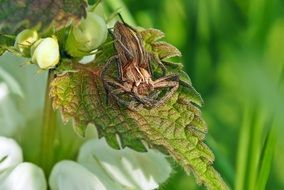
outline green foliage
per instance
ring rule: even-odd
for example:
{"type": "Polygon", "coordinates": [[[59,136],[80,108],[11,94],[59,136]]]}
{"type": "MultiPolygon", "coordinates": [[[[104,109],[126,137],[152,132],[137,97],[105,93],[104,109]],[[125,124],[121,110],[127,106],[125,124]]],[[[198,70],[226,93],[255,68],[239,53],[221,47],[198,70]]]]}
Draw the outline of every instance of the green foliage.
{"type": "Polygon", "coordinates": [[[15,37],[13,36],[6,35],[0,34],[0,56],[8,49],[12,46],[14,45],[15,37]]]}
{"type": "MultiPolygon", "coordinates": [[[[180,0],[174,1],[168,0],[158,1],[146,0],[138,4],[130,0],[125,0],[127,6],[139,25],[150,27],[155,26],[167,34],[167,41],[176,45],[183,54],[183,60],[186,72],[190,74],[193,83],[206,101],[202,112],[209,127],[209,133],[207,140],[216,157],[215,166],[230,185],[235,189],[283,189],[284,185],[283,161],[283,141],[279,135],[283,130],[283,112],[283,98],[284,94],[283,69],[284,64],[283,53],[283,31],[284,16],[282,8],[284,6],[283,1],[277,0],[273,1],[265,0],[261,1],[253,0],[244,1],[240,0],[216,0],[210,1],[180,0]],[[278,134],[270,135],[275,128],[281,129],[278,134]],[[265,121],[259,122],[265,111],[265,121]],[[277,139],[282,142],[274,143],[277,139]],[[248,112],[248,107],[253,110],[248,112]]],[[[198,187],[192,187],[190,180],[180,181],[184,178],[182,172],[178,172],[164,188],[168,190],[203,189],[198,187]]]]}
{"type": "MultiPolygon", "coordinates": [[[[117,149],[127,147],[133,148],[138,151],[147,151],[143,143],[149,144],[148,146],[157,148],[168,153],[183,166],[186,171],[194,174],[198,182],[204,184],[210,189],[226,189],[228,188],[219,175],[211,165],[214,160],[214,156],[210,149],[203,142],[207,131],[207,127],[201,116],[201,112],[196,105],[202,105],[202,100],[198,94],[191,85],[190,81],[187,80],[180,84],[178,91],[162,106],[150,109],[141,108],[136,111],[132,111],[120,105],[113,99],[106,95],[100,75],[103,66],[111,56],[115,54],[112,45],[107,45],[102,47],[94,62],[87,65],[81,65],[75,62],[71,63],[75,72],[64,74],[55,78],[51,83],[50,96],[53,100],[53,108],[61,110],[65,122],[73,118],[75,130],[83,136],[88,124],[94,124],[97,128],[98,133],[100,137],[105,137],[107,141],[112,147],[117,149]]],[[[163,42],[157,42],[155,34],[161,34],[161,32],[153,33],[151,29],[148,35],[146,29],[143,36],[147,36],[144,41],[148,51],[150,51],[162,59],[175,56],[180,54],[178,50],[173,46],[163,42]]],[[[178,66],[173,73],[181,72],[182,68],[178,66]]]]}
{"type": "MultiPolygon", "coordinates": [[[[167,34],[167,41],[177,45],[183,54],[180,62],[185,62],[185,72],[182,64],[170,62],[166,64],[168,74],[178,73],[181,80],[181,86],[178,92],[163,108],[180,104],[177,100],[189,100],[181,107],[191,106],[197,110],[197,106],[202,104],[200,95],[196,92],[187,73],[189,73],[195,85],[206,99],[206,105],[203,109],[203,114],[210,127],[207,141],[217,157],[215,166],[230,185],[237,189],[283,189],[283,146],[276,144],[277,136],[276,128],[283,125],[283,85],[283,24],[284,17],[282,8],[284,4],[278,0],[273,1],[265,0],[259,2],[255,0],[244,1],[232,0],[199,1],[189,0],[169,0],[157,1],[147,0],[139,2],[127,0],[106,0],[106,8],[112,8],[111,12],[120,8],[127,23],[133,24],[132,14],[139,25],[160,28],[167,34]],[[276,112],[280,113],[275,118],[270,116],[276,112]],[[275,150],[279,151],[278,155],[274,155],[275,150]]],[[[62,109],[66,120],[73,118],[77,132],[83,134],[87,123],[96,123],[101,136],[109,134],[108,141],[115,148],[121,147],[116,134],[118,134],[122,146],[134,147],[140,151],[146,151],[141,139],[162,150],[161,145],[170,142],[169,138],[162,142],[155,140],[153,136],[147,137],[146,132],[157,129],[157,134],[163,129],[156,128],[160,123],[154,121],[147,125],[146,129],[142,131],[137,123],[136,115],[121,108],[112,100],[107,105],[101,83],[98,78],[101,67],[113,53],[113,49],[107,47],[97,57],[96,62],[86,66],[81,65],[75,62],[62,62],[56,70],[57,77],[52,84],[52,89],[55,107],[62,109]],[[116,118],[114,123],[98,120],[108,116],[103,114],[105,108],[111,118],[116,118]],[[121,121],[129,121],[126,132],[123,126],[126,122],[117,128],[117,117],[121,121]],[[94,104],[90,102],[89,93],[93,99],[99,95],[102,101],[96,100],[94,104]],[[82,105],[88,105],[89,111],[84,109],[82,105]],[[81,92],[86,95],[77,97],[81,92]],[[92,118],[88,114],[97,115],[92,118]],[[69,100],[67,95],[72,95],[69,100]]],[[[14,37],[2,33],[15,34],[26,26],[33,26],[38,27],[38,20],[43,19],[48,25],[44,25],[44,29],[50,24],[52,14],[45,17],[40,15],[30,20],[35,23],[22,22],[22,17],[29,21],[29,15],[24,13],[21,6],[15,6],[19,1],[2,0],[0,6],[0,53],[14,45],[14,37]]],[[[184,176],[183,171],[179,170],[162,189],[176,190],[193,189],[200,189],[203,187],[196,187],[189,178],[184,176]]],[[[144,36],[145,46],[150,52],[154,49],[151,43],[163,37],[164,33],[154,29],[146,32],[144,36]]],[[[192,137],[197,136],[201,143],[204,137],[202,132],[191,130],[187,138],[183,137],[186,142],[196,143],[192,137]]],[[[211,161],[211,153],[199,147],[192,150],[193,153],[202,151],[202,156],[211,161]]],[[[21,72],[14,73],[15,67],[9,70],[14,75],[18,75],[21,81],[23,77],[21,72]]],[[[150,122],[148,110],[142,110],[144,117],[150,122]]],[[[76,8],[74,15],[84,15],[76,8]]],[[[174,110],[181,118],[185,117],[180,111],[174,110]]],[[[194,124],[190,115],[193,110],[185,112],[194,124]]],[[[24,107],[36,104],[30,100],[24,107]]],[[[176,128],[176,123],[172,129],[189,129],[186,127],[176,128]]],[[[29,80],[28,86],[39,79],[29,80]]],[[[38,98],[32,92],[28,97],[38,98]]],[[[46,9],[41,12],[48,12],[52,9],[46,9]]],[[[162,114],[156,110],[160,119],[162,114]]],[[[206,127],[201,119],[203,127],[201,131],[206,127]]],[[[93,5],[95,0],[88,0],[93,5]]],[[[172,49],[178,55],[179,51],[172,49]]],[[[156,71],[158,77],[161,71],[156,71]]],[[[172,147],[178,146],[172,142],[172,147]]],[[[168,51],[164,49],[166,57],[168,51]]],[[[180,159],[187,159],[187,155],[180,159]]],[[[167,122],[172,121],[166,117],[167,122]]],[[[60,8],[56,7],[57,13],[60,8]]]]}
{"type": "Polygon", "coordinates": [[[45,29],[49,27],[52,22],[56,29],[62,28],[71,21],[74,22],[78,22],[82,17],[86,15],[86,10],[87,3],[83,0],[59,0],[55,1],[49,0],[20,0],[16,1],[6,0],[1,0],[0,7],[0,32],[8,34],[16,34],[20,31],[27,28],[37,27],[43,29],[45,29]]]}

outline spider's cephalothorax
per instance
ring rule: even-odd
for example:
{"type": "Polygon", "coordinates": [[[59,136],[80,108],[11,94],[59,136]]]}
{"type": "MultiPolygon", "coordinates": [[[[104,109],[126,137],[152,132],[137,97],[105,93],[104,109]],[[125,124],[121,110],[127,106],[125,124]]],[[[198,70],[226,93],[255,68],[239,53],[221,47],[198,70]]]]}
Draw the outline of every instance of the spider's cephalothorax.
{"type": "Polygon", "coordinates": [[[179,84],[179,77],[176,75],[166,75],[154,80],[152,71],[151,64],[157,64],[164,71],[164,66],[162,62],[157,59],[144,49],[142,42],[142,38],[136,30],[126,24],[122,23],[118,21],[114,26],[113,35],[115,40],[114,44],[117,54],[109,59],[103,69],[101,74],[104,86],[108,94],[114,97],[117,101],[131,109],[136,109],[140,107],[152,108],[160,105],[166,101],[177,89],[179,84]],[[111,75],[107,72],[111,66],[112,63],[116,63],[118,71],[118,78],[111,75]]]}

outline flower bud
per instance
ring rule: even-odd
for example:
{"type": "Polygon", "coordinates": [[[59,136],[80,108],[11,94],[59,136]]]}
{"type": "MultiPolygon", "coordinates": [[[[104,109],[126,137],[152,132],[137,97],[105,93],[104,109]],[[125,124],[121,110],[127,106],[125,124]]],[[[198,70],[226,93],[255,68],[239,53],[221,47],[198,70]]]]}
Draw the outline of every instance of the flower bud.
{"type": "Polygon", "coordinates": [[[38,64],[41,69],[50,69],[56,66],[59,62],[60,57],[58,41],[57,40],[55,37],[49,37],[47,38],[40,39],[31,47],[32,62],[38,64]]]}
{"type": "Polygon", "coordinates": [[[17,35],[15,42],[15,46],[24,57],[29,57],[30,55],[30,49],[34,42],[38,40],[38,35],[37,31],[28,29],[24,30],[17,35]]]}
{"type": "Polygon", "coordinates": [[[67,39],[65,46],[66,50],[71,56],[76,57],[82,57],[90,54],[91,51],[97,48],[106,40],[107,36],[107,27],[104,19],[96,14],[94,13],[88,13],[86,19],[81,20],[81,21],[78,26],[74,26],[71,31],[67,39]]]}

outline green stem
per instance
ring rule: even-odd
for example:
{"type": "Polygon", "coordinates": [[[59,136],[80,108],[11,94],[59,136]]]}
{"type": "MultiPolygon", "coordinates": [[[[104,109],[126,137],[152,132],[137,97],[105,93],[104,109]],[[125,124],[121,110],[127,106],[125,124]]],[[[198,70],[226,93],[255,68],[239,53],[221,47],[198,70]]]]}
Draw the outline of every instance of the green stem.
{"type": "Polygon", "coordinates": [[[274,119],[274,122],[267,136],[267,141],[265,146],[264,149],[263,157],[258,175],[258,177],[256,185],[256,189],[259,190],[264,190],[268,181],[269,175],[271,171],[271,169],[273,158],[274,153],[277,141],[277,134],[278,134],[276,121],[274,119]]]}
{"type": "Polygon", "coordinates": [[[246,174],[247,170],[247,163],[249,146],[249,142],[251,131],[251,126],[252,110],[249,102],[245,105],[244,112],[244,116],[242,126],[240,132],[237,155],[238,155],[237,160],[237,168],[236,173],[235,188],[233,189],[239,190],[243,190],[245,185],[246,174]]]}
{"type": "Polygon", "coordinates": [[[265,123],[267,119],[267,115],[268,115],[265,110],[261,107],[262,108],[257,108],[255,105],[257,112],[256,119],[252,126],[251,125],[252,130],[251,139],[251,144],[250,157],[248,161],[249,165],[248,170],[248,190],[254,190],[256,186],[256,183],[259,170],[259,164],[261,156],[261,152],[263,144],[263,132],[265,123]]]}
{"type": "Polygon", "coordinates": [[[52,107],[52,103],[50,98],[49,97],[49,85],[54,76],[51,70],[50,72],[49,70],[48,77],[46,88],[45,101],[43,117],[42,139],[41,152],[41,165],[45,172],[47,176],[48,176],[51,170],[54,158],[53,151],[54,153],[54,141],[56,133],[56,115],[52,107]]]}
{"type": "Polygon", "coordinates": [[[113,10],[120,10],[121,8],[121,11],[119,11],[122,16],[124,20],[125,21],[129,24],[133,26],[137,25],[136,24],[136,23],[133,17],[128,9],[122,0],[106,0],[106,2],[112,9],[113,10]]]}

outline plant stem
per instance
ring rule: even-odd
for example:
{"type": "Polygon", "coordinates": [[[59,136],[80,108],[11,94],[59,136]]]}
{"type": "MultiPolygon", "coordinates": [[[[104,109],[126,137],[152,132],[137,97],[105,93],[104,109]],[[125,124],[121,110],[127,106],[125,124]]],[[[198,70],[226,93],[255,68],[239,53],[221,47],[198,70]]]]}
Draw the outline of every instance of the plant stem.
{"type": "Polygon", "coordinates": [[[277,128],[277,122],[275,119],[274,121],[268,135],[267,136],[267,141],[264,148],[263,158],[261,163],[257,181],[256,185],[256,189],[259,190],[264,190],[268,181],[269,175],[271,171],[272,162],[273,160],[273,156],[275,151],[277,140],[277,134],[279,134],[277,128]]]}
{"type": "Polygon", "coordinates": [[[136,23],[133,17],[128,9],[122,0],[107,0],[106,2],[112,9],[116,11],[121,9],[121,11],[119,11],[125,21],[129,24],[133,26],[137,25],[136,24],[136,23]]]}
{"type": "Polygon", "coordinates": [[[244,189],[245,185],[247,168],[247,164],[249,145],[249,140],[251,132],[251,126],[252,120],[251,122],[252,114],[252,109],[250,103],[246,103],[248,104],[245,104],[244,113],[243,123],[240,132],[237,155],[237,168],[236,173],[235,188],[233,189],[240,190],[244,189]]]}
{"type": "Polygon", "coordinates": [[[50,98],[49,97],[49,87],[50,83],[54,76],[53,72],[49,70],[47,84],[46,86],[45,103],[44,107],[42,133],[41,155],[41,165],[44,170],[46,175],[48,176],[51,170],[54,158],[53,151],[54,153],[54,141],[56,134],[56,115],[52,107],[52,103],[50,98]]]}

